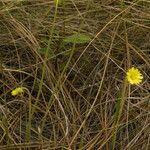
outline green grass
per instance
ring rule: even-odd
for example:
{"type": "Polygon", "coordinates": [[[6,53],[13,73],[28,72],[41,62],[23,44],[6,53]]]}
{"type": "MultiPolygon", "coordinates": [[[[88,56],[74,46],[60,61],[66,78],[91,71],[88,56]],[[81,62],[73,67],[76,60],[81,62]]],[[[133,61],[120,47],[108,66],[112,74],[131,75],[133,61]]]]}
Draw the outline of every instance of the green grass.
{"type": "Polygon", "coordinates": [[[150,78],[149,74],[150,66],[150,4],[149,0],[130,0],[125,1],[97,0],[60,0],[44,0],[34,1],[20,0],[16,1],[10,0],[1,0],[0,3],[0,150],[9,150],[40,149],[47,150],[51,149],[70,150],[136,150],[149,150],[150,144],[149,128],[150,122],[149,110],[150,108],[149,101],[150,97],[149,84],[150,78]],[[134,66],[140,70],[144,77],[143,81],[139,86],[127,84],[123,90],[125,76],[128,69],[134,66]],[[25,94],[13,97],[10,92],[17,87],[26,87],[25,94]]]}

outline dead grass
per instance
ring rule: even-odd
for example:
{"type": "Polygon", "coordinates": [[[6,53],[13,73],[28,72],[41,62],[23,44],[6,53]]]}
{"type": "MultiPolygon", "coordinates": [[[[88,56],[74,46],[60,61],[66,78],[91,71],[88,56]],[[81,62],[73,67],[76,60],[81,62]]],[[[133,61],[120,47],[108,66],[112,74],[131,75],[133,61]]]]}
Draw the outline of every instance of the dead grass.
{"type": "Polygon", "coordinates": [[[126,92],[125,102],[122,115],[119,124],[116,141],[116,150],[149,150],[150,144],[150,118],[149,113],[150,107],[149,103],[150,95],[150,75],[150,41],[150,2],[147,0],[123,1],[115,0],[64,0],[64,3],[58,6],[56,17],[56,21],[54,21],[55,5],[52,0],[23,1],[1,0],[0,5],[0,84],[0,150],[17,149],[38,149],[47,150],[51,149],[72,150],[112,150],[113,125],[116,101],[118,101],[127,69],[133,66],[139,68],[144,76],[143,82],[138,86],[132,86],[128,85],[126,92]],[[28,88],[31,95],[32,108],[36,109],[32,117],[30,141],[26,141],[26,126],[28,121],[29,101],[27,92],[22,96],[12,97],[11,92],[13,89],[21,86],[28,88]],[[63,39],[75,32],[83,33],[91,37],[91,42],[83,44],[63,44],[63,39]],[[50,38],[51,38],[49,50],[50,54],[45,58],[43,53],[41,53],[40,49],[46,49],[50,38]]]}

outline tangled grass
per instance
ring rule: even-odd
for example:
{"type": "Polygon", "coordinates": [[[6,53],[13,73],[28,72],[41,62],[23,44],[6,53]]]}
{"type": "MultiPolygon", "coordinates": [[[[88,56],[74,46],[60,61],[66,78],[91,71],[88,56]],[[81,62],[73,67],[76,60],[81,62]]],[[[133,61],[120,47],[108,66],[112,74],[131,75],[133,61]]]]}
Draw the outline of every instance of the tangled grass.
{"type": "Polygon", "coordinates": [[[30,0],[0,0],[0,103],[0,150],[31,149],[51,150],[55,149],[66,150],[136,150],[149,150],[150,146],[150,106],[149,102],[150,98],[150,58],[150,0],[63,0],[58,4],[58,0],[30,0]],[[141,85],[127,85],[124,92],[124,102],[117,125],[116,135],[114,139],[114,123],[116,111],[118,106],[116,105],[121,98],[121,93],[124,84],[124,80],[127,70],[133,66],[139,69],[144,77],[141,85]],[[27,89],[24,94],[13,97],[10,92],[17,87],[23,87],[27,89]],[[77,34],[75,38],[71,39],[73,34],[77,34]]]}

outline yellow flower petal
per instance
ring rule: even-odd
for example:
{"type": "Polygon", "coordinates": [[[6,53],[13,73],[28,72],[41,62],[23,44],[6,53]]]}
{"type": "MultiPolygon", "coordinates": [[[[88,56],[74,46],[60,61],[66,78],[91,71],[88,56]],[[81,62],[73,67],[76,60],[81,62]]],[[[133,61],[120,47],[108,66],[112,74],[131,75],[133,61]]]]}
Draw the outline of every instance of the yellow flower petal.
{"type": "Polygon", "coordinates": [[[130,84],[136,84],[137,85],[141,83],[143,78],[143,76],[137,68],[132,67],[132,68],[128,70],[127,75],[127,79],[130,84]]]}
{"type": "Polygon", "coordinates": [[[24,89],[21,87],[19,87],[17,88],[13,90],[12,89],[11,95],[14,96],[24,93],[24,89]]]}

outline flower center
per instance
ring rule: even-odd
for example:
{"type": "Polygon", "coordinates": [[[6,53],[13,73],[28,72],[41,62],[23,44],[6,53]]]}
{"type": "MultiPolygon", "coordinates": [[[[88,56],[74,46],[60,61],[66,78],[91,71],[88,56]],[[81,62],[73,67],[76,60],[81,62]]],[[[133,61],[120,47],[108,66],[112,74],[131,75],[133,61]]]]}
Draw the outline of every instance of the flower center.
{"type": "Polygon", "coordinates": [[[130,77],[132,80],[135,80],[136,77],[135,74],[131,74],[130,77]]]}

